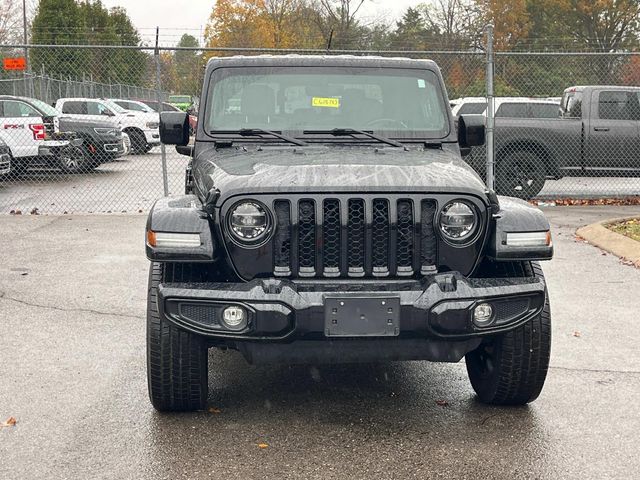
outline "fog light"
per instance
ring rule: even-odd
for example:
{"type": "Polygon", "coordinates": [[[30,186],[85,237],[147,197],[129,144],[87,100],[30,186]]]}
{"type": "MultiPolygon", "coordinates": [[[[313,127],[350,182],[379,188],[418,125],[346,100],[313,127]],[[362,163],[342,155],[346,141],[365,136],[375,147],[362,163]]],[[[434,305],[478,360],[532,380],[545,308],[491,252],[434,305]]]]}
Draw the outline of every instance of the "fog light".
{"type": "Polygon", "coordinates": [[[245,309],[239,306],[229,306],[224,309],[223,314],[223,322],[225,326],[232,330],[241,330],[245,328],[247,324],[247,313],[245,309]]]}
{"type": "Polygon", "coordinates": [[[474,310],[473,316],[473,320],[477,327],[484,327],[488,326],[493,323],[493,309],[491,305],[487,303],[483,303],[476,306],[474,310]]]}

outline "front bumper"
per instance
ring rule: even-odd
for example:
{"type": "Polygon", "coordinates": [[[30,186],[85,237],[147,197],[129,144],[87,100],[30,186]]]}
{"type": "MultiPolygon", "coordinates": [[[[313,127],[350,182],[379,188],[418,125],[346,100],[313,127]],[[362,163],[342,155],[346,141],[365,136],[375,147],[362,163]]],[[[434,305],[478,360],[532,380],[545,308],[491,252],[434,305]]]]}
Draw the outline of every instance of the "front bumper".
{"type": "Polygon", "coordinates": [[[240,284],[160,284],[157,295],[159,312],[178,327],[210,339],[212,344],[240,349],[246,356],[267,361],[279,356],[288,349],[297,360],[305,361],[290,346],[294,344],[311,353],[314,361],[322,361],[322,355],[336,355],[346,361],[362,359],[425,359],[441,361],[457,361],[467,352],[477,347],[483,337],[499,334],[517,328],[539,314],[545,303],[545,283],[540,278],[498,279],[468,279],[457,273],[431,275],[420,281],[376,281],[342,282],[292,281],[276,279],[258,280],[240,284]],[[327,336],[330,332],[329,317],[326,311],[328,299],[368,298],[399,299],[400,311],[392,333],[384,337],[367,336],[341,337],[327,336]],[[240,332],[229,331],[220,320],[224,308],[230,305],[241,305],[248,311],[248,326],[240,332]],[[480,303],[490,303],[494,308],[494,323],[486,327],[477,327],[473,321],[473,309],[480,303]]]}
{"type": "Polygon", "coordinates": [[[155,146],[160,145],[160,138],[159,129],[154,129],[152,130],[145,130],[144,133],[146,141],[148,145],[155,146]]]}

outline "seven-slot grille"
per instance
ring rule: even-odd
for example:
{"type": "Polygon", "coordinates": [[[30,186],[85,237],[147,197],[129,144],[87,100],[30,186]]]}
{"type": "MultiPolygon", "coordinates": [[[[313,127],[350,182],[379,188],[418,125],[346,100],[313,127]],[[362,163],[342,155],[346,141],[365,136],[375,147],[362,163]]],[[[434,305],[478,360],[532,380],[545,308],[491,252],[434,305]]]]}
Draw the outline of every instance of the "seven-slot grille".
{"type": "Polygon", "coordinates": [[[437,203],[432,199],[388,198],[319,198],[321,199],[275,200],[274,205],[276,227],[273,239],[274,257],[274,275],[281,277],[409,277],[419,274],[423,275],[437,271],[437,241],[434,230],[434,219],[437,203]]]}

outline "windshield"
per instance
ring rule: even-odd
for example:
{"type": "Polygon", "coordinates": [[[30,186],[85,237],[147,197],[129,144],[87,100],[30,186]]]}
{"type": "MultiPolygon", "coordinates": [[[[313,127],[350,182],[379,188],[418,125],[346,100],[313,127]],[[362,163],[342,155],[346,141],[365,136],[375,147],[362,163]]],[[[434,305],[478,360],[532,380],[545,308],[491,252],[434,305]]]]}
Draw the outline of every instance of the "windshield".
{"type": "Polygon", "coordinates": [[[191,97],[187,96],[170,96],[168,101],[175,103],[191,103],[191,97]]]}
{"type": "Polygon", "coordinates": [[[123,108],[119,105],[116,103],[110,100],[105,100],[104,103],[115,112],[119,114],[122,114],[127,112],[127,110],[123,108]]]}
{"type": "Polygon", "coordinates": [[[48,104],[40,100],[36,99],[29,99],[29,102],[47,116],[59,116],[60,112],[48,104]]]}
{"type": "Polygon", "coordinates": [[[437,76],[430,70],[380,68],[324,67],[255,67],[251,68],[220,68],[212,75],[205,115],[207,123],[206,130],[212,132],[254,128],[296,132],[326,130],[345,128],[375,131],[399,138],[417,137],[442,138],[448,134],[448,118],[445,113],[448,108],[437,76]]]}

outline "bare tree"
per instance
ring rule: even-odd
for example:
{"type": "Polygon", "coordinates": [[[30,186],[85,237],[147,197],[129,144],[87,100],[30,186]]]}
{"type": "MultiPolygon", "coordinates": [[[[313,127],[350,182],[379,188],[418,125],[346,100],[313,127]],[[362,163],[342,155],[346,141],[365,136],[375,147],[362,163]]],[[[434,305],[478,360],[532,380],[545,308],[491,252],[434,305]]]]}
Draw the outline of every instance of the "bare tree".
{"type": "Polygon", "coordinates": [[[335,48],[347,48],[351,46],[356,42],[358,22],[356,16],[366,0],[316,0],[314,7],[316,14],[316,22],[325,39],[327,46],[330,42],[335,48]]]}
{"type": "Polygon", "coordinates": [[[22,38],[22,19],[21,2],[18,0],[3,0],[0,4],[0,43],[5,44],[19,42],[22,38]]]}
{"type": "Polygon", "coordinates": [[[432,0],[431,2],[420,6],[425,20],[429,29],[437,33],[441,43],[440,48],[462,48],[477,47],[481,46],[482,30],[482,16],[476,0],[432,0]]]}

